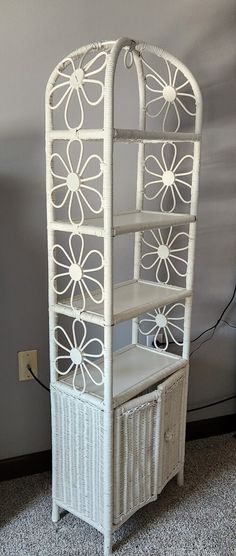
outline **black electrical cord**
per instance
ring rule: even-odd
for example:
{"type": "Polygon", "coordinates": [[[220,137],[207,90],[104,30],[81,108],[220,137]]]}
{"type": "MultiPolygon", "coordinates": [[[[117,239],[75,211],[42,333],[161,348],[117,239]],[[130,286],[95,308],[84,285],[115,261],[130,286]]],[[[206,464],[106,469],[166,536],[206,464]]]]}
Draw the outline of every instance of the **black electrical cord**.
{"type": "MultiPolygon", "coordinates": [[[[236,398],[236,395],[232,395],[231,397],[225,398],[221,400],[216,401],[209,404],[188,410],[187,411],[188,413],[193,411],[197,411],[198,410],[203,409],[217,405],[236,398]]],[[[205,340],[194,350],[190,353],[190,357],[205,343],[211,339],[215,333],[216,327],[215,327],[210,337],[205,340]]],[[[236,328],[236,326],[232,325],[226,321],[222,320],[222,322],[226,322],[224,323],[234,328],[236,328]]]]}
{"type": "MultiPolygon", "coordinates": [[[[212,329],[212,333],[209,338],[200,343],[200,345],[190,353],[190,357],[197,351],[201,348],[204,343],[211,340],[214,335],[215,332],[218,325],[221,321],[233,328],[236,328],[236,326],[223,319],[222,318],[225,313],[232,302],[235,296],[236,292],[236,285],[235,285],[233,293],[228,303],[222,312],[220,316],[216,322],[215,325],[207,329],[194,339],[190,342],[194,342],[201,337],[207,332],[211,331],[212,329]]],[[[236,394],[227,398],[202,406],[188,410],[187,412],[197,411],[198,410],[203,409],[217,405],[236,398],[236,394]]]]}
{"type": "Polygon", "coordinates": [[[214,328],[214,331],[213,329],[211,336],[206,339],[201,342],[197,348],[196,348],[191,352],[190,353],[189,357],[190,359],[192,355],[201,348],[203,344],[211,340],[214,335],[216,328],[214,328]]]}
{"type": "MultiPolygon", "coordinates": [[[[222,318],[231,304],[236,294],[236,283],[235,285],[232,296],[214,325],[210,327],[205,330],[190,342],[191,343],[192,343],[199,339],[208,332],[212,330],[212,334],[206,339],[201,342],[200,345],[191,352],[189,357],[190,357],[197,351],[201,348],[203,344],[211,340],[214,335],[215,332],[218,325],[221,321],[233,328],[236,328],[236,325],[230,323],[222,318]]],[[[236,398],[236,395],[233,395],[233,396],[214,402],[188,410],[188,412],[196,411],[217,405],[236,398]]],[[[173,343],[175,342],[171,342],[169,343],[173,343]]]]}
{"type": "Polygon", "coordinates": [[[230,324],[222,318],[234,299],[236,292],[236,283],[234,289],[232,296],[226,306],[223,310],[220,316],[214,325],[204,331],[190,342],[194,342],[201,337],[206,333],[212,330],[213,330],[211,336],[202,342],[201,342],[199,346],[190,353],[190,357],[197,351],[201,348],[202,345],[208,341],[210,341],[214,335],[216,329],[218,325],[221,321],[225,322],[229,327],[230,325],[233,329],[234,327],[235,326],[230,324]]]}
{"type": "Polygon", "coordinates": [[[34,373],[32,370],[31,366],[28,364],[27,363],[27,367],[29,371],[32,376],[38,383],[39,384],[46,390],[49,392],[50,392],[50,390],[47,386],[42,383],[34,373]]]}
{"type": "Polygon", "coordinates": [[[232,296],[226,306],[223,310],[220,316],[214,325],[210,327],[201,333],[195,338],[192,340],[190,341],[193,342],[194,342],[199,339],[206,333],[216,328],[220,322],[222,320],[223,316],[231,304],[235,296],[236,292],[236,283],[234,289],[232,296]]]}
{"type": "MultiPolygon", "coordinates": [[[[234,289],[232,296],[226,306],[223,310],[220,316],[214,325],[206,329],[196,337],[189,342],[192,343],[199,339],[208,332],[213,331],[212,335],[201,343],[198,347],[190,353],[190,357],[192,356],[194,352],[198,350],[204,343],[212,339],[213,336],[218,325],[221,321],[233,328],[236,328],[236,325],[231,324],[226,321],[226,320],[222,319],[223,316],[232,302],[235,296],[236,292],[236,283],[234,289]]],[[[174,344],[176,342],[172,341],[168,343],[170,344],[174,344]]],[[[160,347],[165,344],[160,343],[159,346],[160,347]]]]}
{"type": "Polygon", "coordinates": [[[236,325],[228,322],[229,321],[223,320],[221,321],[223,322],[229,326],[229,327],[236,328],[236,325]]]}

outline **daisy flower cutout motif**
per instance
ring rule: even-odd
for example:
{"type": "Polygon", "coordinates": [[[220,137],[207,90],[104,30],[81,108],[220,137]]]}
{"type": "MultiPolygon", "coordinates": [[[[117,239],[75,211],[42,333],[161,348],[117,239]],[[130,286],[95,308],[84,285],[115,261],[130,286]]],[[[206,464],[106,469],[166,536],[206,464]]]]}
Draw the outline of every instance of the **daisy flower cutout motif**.
{"type": "Polygon", "coordinates": [[[86,341],[87,330],[84,322],[74,319],[72,326],[72,341],[66,331],[60,326],[56,326],[54,329],[54,339],[58,347],[59,347],[67,354],[57,356],[55,360],[55,366],[57,373],[64,376],[73,370],[73,379],[72,383],[75,390],[78,390],[75,383],[77,374],[81,373],[83,386],[81,393],[84,393],[86,389],[86,375],[95,385],[101,385],[104,381],[104,375],[99,365],[93,361],[103,355],[104,347],[102,341],[97,338],[86,341]],[[63,339],[63,344],[58,339],[59,334],[63,339]],[[66,366],[66,370],[61,370],[61,365],[66,366]],[[81,329],[78,334],[77,329],[79,327],[83,328],[81,329]],[[82,339],[78,342],[77,338],[81,338],[82,335],[82,339]]]}
{"type": "Polygon", "coordinates": [[[148,182],[144,185],[144,195],[149,201],[159,197],[160,203],[160,208],[162,212],[173,212],[176,207],[176,202],[179,198],[183,203],[188,204],[191,202],[191,184],[186,181],[185,176],[191,176],[193,172],[193,156],[188,154],[184,156],[176,163],[177,149],[176,145],[172,143],[171,144],[163,143],[161,150],[161,160],[157,157],[153,155],[147,156],[145,160],[145,169],[148,174],[155,178],[148,182]],[[174,151],[171,159],[170,163],[166,155],[170,147],[174,151]],[[191,168],[187,171],[181,171],[186,169],[185,164],[191,163],[191,168]]]}
{"type": "Polygon", "coordinates": [[[166,310],[166,306],[154,310],[154,314],[148,312],[146,317],[140,320],[139,325],[139,329],[140,333],[146,336],[150,334],[155,333],[154,342],[155,347],[162,350],[166,351],[168,347],[169,343],[169,336],[171,340],[179,346],[183,346],[183,341],[178,340],[181,332],[181,338],[183,335],[183,328],[177,324],[184,320],[184,316],[172,316],[172,312],[177,308],[184,311],[185,306],[181,303],[176,303],[166,310]],[[165,341],[164,342],[164,347],[158,347],[158,336],[160,332],[163,332],[165,341]]]}
{"type": "Polygon", "coordinates": [[[54,245],[52,252],[53,259],[57,266],[61,267],[63,271],[53,277],[52,284],[53,290],[59,295],[63,295],[70,290],[70,304],[71,308],[80,312],[85,310],[86,306],[86,298],[91,298],[94,303],[98,304],[102,302],[104,297],[104,290],[102,284],[91,275],[104,267],[104,262],[102,254],[97,250],[91,250],[84,257],[84,237],[80,234],[71,234],[69,240],[69,253],[59,244],[54,245]],[[98,261],[97,266],[89,266],[89,259],[96,257],[98,261]],[[76,285],[80,292],[80,297],[75,296],[76,285]],[[96,297],[93,293],[93,288],[91,291],[91,287],[96,286],[96,297]]]}
{"type": "Polygon", "coordinates": [[[154,118],[163,115],[163,120],[162,127],[163,131],[167,131],[166,127],[168,127],[168,131],[178,132],[181,123],[180,112],[183,111],[188,115],[194,117],[196,114],[196,107],[194,94],[188,92],[191,86],[189,81],[179,69],[173,66],[175,69],[172,77],[171,65],[168,61],[163,59],[166,65],[167,71],[167,81],[143,59],[143,65],[152,72],[146,74],[146,89],[152,93],[153,98],[146,103],[146,111],[148,116],[154,118]],[[178,86],[177,81],[181,78],[182,81],[178,86]]]}
{"type": "Polygon", "coordinates": [[[49,101],[51,110],[55,110],[64,104],[64,117],[67,128],[72,129],[82,127],[84,120],[84,111],[83,102],[86,101],[89,105],[94,106],[99,104],[103,98],[104,94],[104,84],[97,78],[106,65],[107,57],[107,53],[103,51],[98,53],[91,59],[86,62],[85,59],[89,52],[86,52],[79,60],[78,66],[76,68],[74,59],[70,57],[64,59],[61,63],[60,67],[69,69],[68,73],[58,69],[58,75],[64,80],[53,87],[50,92],[49,101]],[[69,116],[70,104],[74,106],[74,103],[77,103],[78,113],[78,118],[76,123],[72,126],[69,121],[69,116]]]}
{"type": "Polygon", "coordinates": [[[182,277],[186,277],[187,267],[187,261],[178,254],[189,249],[188,248],[188,244],[181,247],[175,247],[176,241],[183,238],[189,239],[189,235],[184,232],[180,232],[172,237],[172,228],[171,226],[166,240],[164,240],[160,229],[159,228],[156,234],[152,229],[141,238],[143,242],[149,249],[149,251],[143,254],[141,260],[141,264],[142,268],[147,270],[155,268],[156,274],[156,281],[164,283],[168,283],[170,279],[170,270],[173,269],[175,273],[182,277]],[[186,267],[184,272],[182,272],[178,269],[178,265],[182,268],[182,264],[186,267]],[[161,281],[160,276],[165,272],[165,279],[161,281]],[[146,236],[148,233],[151,240],[147,242],[146,236]]]}
{"type": "Polygon", "coordinates": [[[68,141],[66,152],[67,158],[65,162],[60,154],[54,153],[51,157],[51,174],[62,182],[54,186],[51,191],[51,199],[52,205],[56,208],[60,208],[68,203],[68,215],[70,222],[79,225],[83,223],[85,218],[84,207],[87,206],[92,213],[99,214],[103,209],[103,201],[101,193],[94,187],[88,183],[99,178],[102,174],[102,161],[99,155],[94,154],[88,157],[86,161],[82,165],[83,149],[83,145],[81,139],[68,141]],[[76,148],[76,163],[73,165],[71,158],[71,148],[76,148]],[[89,167],[93,168],[95,163],[98,167],[96,173],[88,177],[89,167]],[[58,174],[54,169],[52,164],[56,162],[59,167],[58,174]],[[59,192],[63,197],[60,201],[54,199],[59,192]],[[73,214],[79,215],[74,219],[73,214]]]}

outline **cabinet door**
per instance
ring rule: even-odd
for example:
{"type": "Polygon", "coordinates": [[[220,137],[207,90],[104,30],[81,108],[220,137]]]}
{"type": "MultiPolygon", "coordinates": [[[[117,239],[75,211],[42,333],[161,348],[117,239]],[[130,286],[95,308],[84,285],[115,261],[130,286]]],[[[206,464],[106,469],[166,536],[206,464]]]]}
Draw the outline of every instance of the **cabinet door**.
{"type": "Polygon", "coordinates": [[[156,460],[159,450],[159,429],[161,406],[159,395],[156,389],[150,393],[140,396],[122,405],[114,411],[114,524],[120,524],[141,507],[155,499],[157,495],[157,485],[156,460]]]}
{"type": "Polygon", "coordinates": [[[114,410],[114,510],[113,521],[115,525],[120,524],[127,520],[130,515],[146,504],[154,500],[167,482],[179,471],[183,462],[184,450],[185,421],[187,366],[162,382],[151,392],[135,398],[114,410]]]}
{"type": "Polygon", "coordinates": [[[182,468],[184,461],[185,435],[186,411],[187,390],[188,366],[175,373],[161,384],[157,389],[161,397],[160,437],[159,454],[159,462],[157,471],[158,477],[157,483],[158,485],[158,494],[162,490],[166,483],[182,468]]]}

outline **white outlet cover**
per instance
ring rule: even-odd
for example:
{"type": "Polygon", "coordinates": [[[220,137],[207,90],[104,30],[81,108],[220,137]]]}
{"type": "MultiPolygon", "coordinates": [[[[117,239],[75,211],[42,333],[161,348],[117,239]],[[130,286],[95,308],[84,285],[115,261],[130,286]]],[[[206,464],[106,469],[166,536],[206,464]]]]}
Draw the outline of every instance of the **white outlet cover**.
{"type": "Polygon", "coordinates": [[[18,363],[19,377],[19,381],[31,380],[33,378],[27,367],[28,363],[29,364],[34,374],[37,376],[38,372],[37,359],[37,350],[27,350],[29,351],[24,351],[18,352],[18,363]]]}

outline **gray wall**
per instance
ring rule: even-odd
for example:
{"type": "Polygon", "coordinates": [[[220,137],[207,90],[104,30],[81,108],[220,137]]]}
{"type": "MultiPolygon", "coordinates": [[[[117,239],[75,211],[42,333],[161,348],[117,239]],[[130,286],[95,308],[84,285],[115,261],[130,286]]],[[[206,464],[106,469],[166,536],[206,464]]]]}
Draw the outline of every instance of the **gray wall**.
{"type": "MultiPolygon", "coordinates": [[[[89,0],[1,0],[0,44],[1,72],[0,131],[1,227],[1,355],[0,420],[1,426],[0,459],[50,448],[50,415],[48,394],[34,382],[19,383],[17,379],[17,351],[37,347],[39,354],[39,376],[46,384],[48,377],[47,281],[45,191],[44,126],[44,90],[49,74],[58,61],[75,48],[96,40],[129,36],[157,44],[173,53],[188,65],[198,80],[203,93],[204,107],[204,127],[202,153],[199,222],[197,239],[192,337],[214,323],[231,294],[235,280],[236,240],[235,164],[235,99],[236,95],[235,68],[235,0],[177,0],[116,1],[102,0],[97,2],[89,0]]],[[[222,324],[211,341],[198,351],[191,361],[189,406],[203,404],[230,395],[236,390],[236,330],[222,324]]],[[[235,406],[233,401],[192,415],[191,419],[206,418],[233,412],[235,406]]],[[[228,320],[236,322],[235,303],[227,315],[228,320]]]]}

